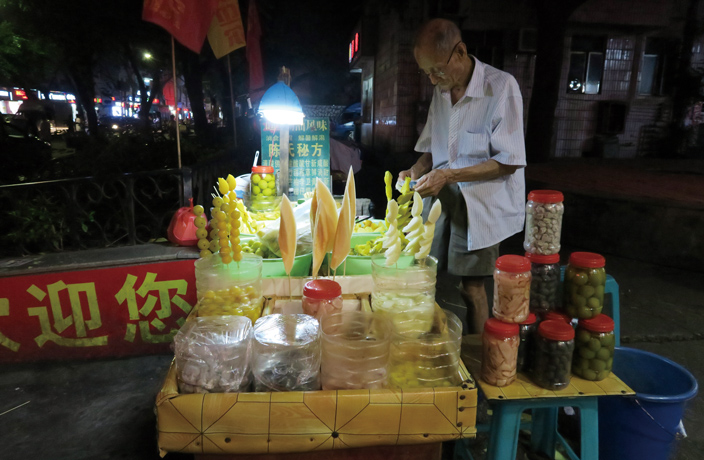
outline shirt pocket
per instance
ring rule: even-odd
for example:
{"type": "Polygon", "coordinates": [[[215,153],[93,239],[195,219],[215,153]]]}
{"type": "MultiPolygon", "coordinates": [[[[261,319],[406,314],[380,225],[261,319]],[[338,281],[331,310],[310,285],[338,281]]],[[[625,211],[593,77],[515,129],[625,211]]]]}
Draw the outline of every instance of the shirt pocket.
{"type": "Polygon", "coordinates": [[[458,156],[473,159],[489,159],[489,137],[487,133],[462,132],[460,135],[458,149],[458,156]]]}

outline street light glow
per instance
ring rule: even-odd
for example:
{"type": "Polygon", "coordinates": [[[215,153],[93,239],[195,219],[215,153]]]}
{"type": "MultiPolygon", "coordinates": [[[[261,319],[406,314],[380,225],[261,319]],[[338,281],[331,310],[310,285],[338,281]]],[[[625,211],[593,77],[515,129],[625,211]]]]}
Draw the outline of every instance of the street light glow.
{"type": "Polygon", "coordinates": [[[149,60],[153,57],[152,56],[149,52],[145,52],[143,55],[143,56],[145,60],[149,60]]]}

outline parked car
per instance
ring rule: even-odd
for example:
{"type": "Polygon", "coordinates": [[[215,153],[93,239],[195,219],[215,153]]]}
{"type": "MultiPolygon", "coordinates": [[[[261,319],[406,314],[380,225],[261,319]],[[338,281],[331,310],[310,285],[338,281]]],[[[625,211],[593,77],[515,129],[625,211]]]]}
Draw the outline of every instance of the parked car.
{"type": "Polygon", "coordinates": [[[3,119],[0,123],[0,156],[3,166],[0,170],[0,178],[7,180],[16,180],[21,176],[30,176],[34,173],[41,171],[46,167],[51,160],[52,156],[51,145],[45,142],[14,125],[7,122],[3,119]]]}

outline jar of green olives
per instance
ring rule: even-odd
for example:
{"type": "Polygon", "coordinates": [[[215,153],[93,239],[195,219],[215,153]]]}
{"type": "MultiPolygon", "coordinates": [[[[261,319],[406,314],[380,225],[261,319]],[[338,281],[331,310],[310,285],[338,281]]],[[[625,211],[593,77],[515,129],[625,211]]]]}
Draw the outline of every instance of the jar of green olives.
{"type": "Polygon", "coordinates": [[[534,313],[530,313],[525,321],[519,324],[519,343],[517,363],[517,370],[520,372],[528,371],[532,363],[533,348],[534,337],[538,327],[537,318],[534,313]]]}
{"type": "Polygon", "coordinates": [[[526,203],[525,237],[523,245],[525,251],[535,254],[547,255],[560,253],[560,244],[562,221],[564,210],[564,197],[561,192],[553,190],[536,190],[529,192],[526,203]]]}
{"type": "Polygon", "coordinates": [[[614,328],[614,320],[603,313],[593,318],[579,320],[576,331],[575,348],[572,370],[574,374],[591,381],[599,381],[605,379],[610,373],[612,369],[615,343],[614,328]]]}
{"type": "Polygon", "coordinates": [[[276,206],[277,186],[276,178],[273,166],[253,166],[250,178],[250,208],[254,211],[270,211],[274,210],[276,206]]]}
{"type": "Polygon", "coordinates": [[[575,331],[571,326],[561,321],[549,320],[540,322],[538,329],[538,333],[535,338],[534,361],[531,373],[532,380],[540,387],[551,390],[558,390],[566,387],[570,381],[571,364],[573,359],[575,331]]]}
{"type": "Polygon", "coordinates": [[[546,255],[534,254],[527,252],[524,255],[531,261],[531,271],[532,277],[530,289],[530,311],[540,313],[557,310],[561,305],[562,298],[560,276],[560,258],[559,254],[546,255]]]}
{"type": "Polygon", "coordinates": [[[602,313],[606,278],[605,265],[605,258],[599,254],[588,252],[576,252],[571,254],[565,273],[563,307],[565,313],[573,318],[586,319],[594,317],[602,313]]]}

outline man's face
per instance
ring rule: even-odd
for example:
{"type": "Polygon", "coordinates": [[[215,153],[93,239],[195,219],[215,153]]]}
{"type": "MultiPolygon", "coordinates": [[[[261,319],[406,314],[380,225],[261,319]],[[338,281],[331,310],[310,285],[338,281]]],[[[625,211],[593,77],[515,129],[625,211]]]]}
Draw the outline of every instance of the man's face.
{"type": "Polygon", "coordinates": [[[462,83],[461,67],[457,64],[455,56],[458,45],[462,42],[458,42],[448,55],[447,51],[443,54],[437,51],[434,47],[424,46],[420,46],[414,50],[414,55],[418,65],[423,72],[430,78],[432,84],[437,86],[442,90],[449,90],[453,87],[462,83]]]}

